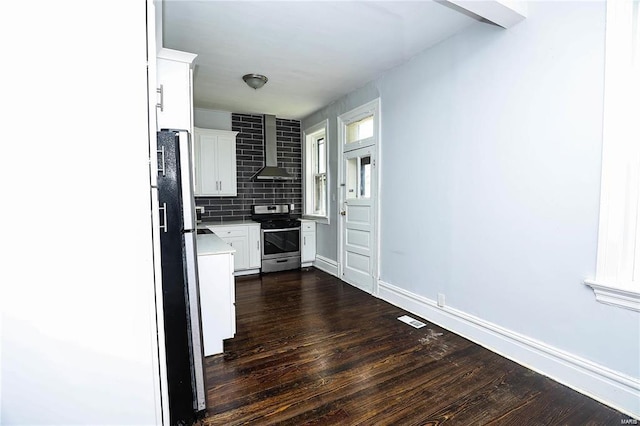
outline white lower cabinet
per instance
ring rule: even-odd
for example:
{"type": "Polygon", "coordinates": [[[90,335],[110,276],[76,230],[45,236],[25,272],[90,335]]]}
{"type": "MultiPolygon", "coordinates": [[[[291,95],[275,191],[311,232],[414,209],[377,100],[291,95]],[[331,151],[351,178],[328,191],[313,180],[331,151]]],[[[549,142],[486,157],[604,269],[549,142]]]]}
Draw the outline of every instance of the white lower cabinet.
{"type": "Polygon", "coordinates": [[[316,254],[316,237],[315,222],[311,220],[301,220],[301,267],[310,267],[315,260],[316,254]]]}
{"type": "Polygon", "coordinates": [[[235,254],[234,267],[235,275],[245,275],[259,272],[261,265],[260,230],[259,224],[226,225],[206,226],[219,237],[236,250],[235,254]]]}
{"type": "Polygon", "coordinates": [[[234,259],[234,271],[238,271],[248,269],[248,249],[247,236],[239,236],[235,236],[225,237],[221,237],[226,243],[236,250],[236,253],[234,259]]]}
{"type": "Polygon", "coordinates": [[[261,268],[261,241],[260,224],[253,224],[248,226],[249,230],[249,268],[254,269],[261,268]]]}
{"type": "Polygon", "coordinates": [[[233,274],[233,264],[234,254],[230,253],[222,254],[198,255],[198,266],[199,280],[202,329],[203,333],[204,355],[208,356],[223,353],[223,340],[234,337],[236,329],[235,294],[235,284],[233,274]]]}

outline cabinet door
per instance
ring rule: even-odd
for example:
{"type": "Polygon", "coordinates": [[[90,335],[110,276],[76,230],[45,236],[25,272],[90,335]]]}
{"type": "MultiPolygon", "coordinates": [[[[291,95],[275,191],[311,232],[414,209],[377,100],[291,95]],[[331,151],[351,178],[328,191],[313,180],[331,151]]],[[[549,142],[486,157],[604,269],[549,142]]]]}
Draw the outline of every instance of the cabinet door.
{"type": "Polygon", "coordinates": [[[301,236],[302,240],[301,245],[301,260],[303,263],[307,263],[315,261],[316,251],[316,243],[315,222],[310,220],[302,220],[301,227],[301,236]]]}
{"type": "Polygon", "coordinates": [[[217,156],[217,178],[219,187],[218,194],[222,196],[237,196],[236,155],[236,143],[235,136],[227,135],[221,135],[217,137],[217,146],[216,150],[217,156]]]}
{"type": "Polygon", "coordinates": [[[218,162],[217,147],[217,136],[195,130],[196,148],[196,191],[196,195],[218,195],[217,162],[218,162]]]}
{"type": "Polygon", "coordinates": [[[304,264],[306,262],[311,262],[315,261],[316,251],[316,238],[315,231],[309,231],[307,232],[302,232],[302,245],[301,260],[304,264]]]}
{"type": "Polygon", "coordinates": [[[261,267],[261,240],[260,229],[259,224],[255,226],[249,226],[249,267],[252,269],[261,267]]]}
{"type": "Polygon", "coordinates": [[[196,188],[195,195],[202,196],[237,196],[236,138],[237,132],[210,129],[194,128],[194,136],[196,143],[195,158],[196,178],[196,188]]]}
{"type": "Polygon", "coordinates": [[[160,58],[157,58],[157,82],[162,93],[158,95],[158,103],[162,103],[162,107],[157,109],[157,129],[182,129],[191,131],[191,124],[192,120],[191,113],[192,109],[191,90],[191,81],[190,64],[183,62],[160,58]]]}
{"type": "Polygon", "coordinates": [[[236,251],[234,254],[234,271],[249,269],[248,237],[244,236],[245,237],[226,237],[222,238],[226,243],[233,247],[236,251]]]}

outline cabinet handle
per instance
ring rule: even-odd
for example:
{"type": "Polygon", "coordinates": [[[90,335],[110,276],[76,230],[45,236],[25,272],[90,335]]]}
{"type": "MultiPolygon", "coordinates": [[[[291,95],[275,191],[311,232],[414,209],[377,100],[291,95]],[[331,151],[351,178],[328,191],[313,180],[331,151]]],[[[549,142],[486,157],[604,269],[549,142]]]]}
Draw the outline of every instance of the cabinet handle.
{"type": "Polygon", "coordinates": [[[159,103],[156,104],[156,107],[160,109],[161,112],[163,112],[163,103],[164,105],[163,96],[163,85],[161,84],[159,88],[156,89],[157,93],[161,96],[160,97],[159,103]]]}
{"type": "Polygon", "coordinates": [[[219,181],[220,186],[219,190],[222,191],[222,181],[219,181]]]}
{"type": "Polygon", "coordinates": [[[257,240],[257,251],[260,251],[260,240],[257,240]]]}
{"type": "Polygon", "coordinates": [[[303,245],[306,246],[306,236],[304,236],[303,239],[303,245]]]}
{"type": "Polygon", "coordinates": [[[163,219],[162,223],[159,227],[161,231],[162,229],[165,233],[168,232],[167,215],[167,207],[166,203],[162,203],[164,204],[158,209],[162,211],[163,219]]]}

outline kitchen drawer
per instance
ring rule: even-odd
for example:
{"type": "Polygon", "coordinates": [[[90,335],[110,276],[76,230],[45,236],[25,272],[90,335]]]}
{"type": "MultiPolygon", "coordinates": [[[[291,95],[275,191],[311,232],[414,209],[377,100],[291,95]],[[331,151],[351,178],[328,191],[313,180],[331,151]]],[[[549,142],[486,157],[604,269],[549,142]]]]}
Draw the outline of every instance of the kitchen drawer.
{"type": "Polygon", "coordinates": [[[301,225],[302,231],[302,232],[309,231],[314,231],[315,229],[315,222],[307,221],[303,221],[301,225]]]}
{"type": "Polygon", "coordinates": [[[229,227],[225,226],[221,227],[211,227],[210,225],[209,229],[221,238],[238,237],[248,237],[248,227],[244,226],[234,227],[229,227]]]}

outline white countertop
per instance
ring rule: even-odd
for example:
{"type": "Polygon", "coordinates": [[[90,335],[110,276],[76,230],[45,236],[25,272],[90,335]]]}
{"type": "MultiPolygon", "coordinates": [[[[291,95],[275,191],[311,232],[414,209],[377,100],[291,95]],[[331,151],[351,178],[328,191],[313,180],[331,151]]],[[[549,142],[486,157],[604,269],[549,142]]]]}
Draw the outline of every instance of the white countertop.
{"type": "Polygon", "coordinates": [[[204,221],[197,224],[197,228],[205,228],[211,226],[227,226],[250,225],[258,225],[259,223],[255,221],[251,220],[227,220],[223,221],[204,221]]]}
{"type": "Polygon", "coordinates": [[[213,233],[209,234],[201,234],[197,235],[197,256],[207,255],[211,255],[231,253],[235,253],[237,251],[225,242],[219,237],[213,233]]]}

